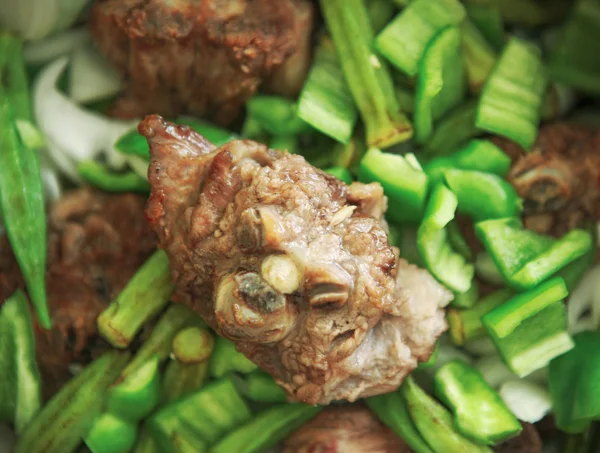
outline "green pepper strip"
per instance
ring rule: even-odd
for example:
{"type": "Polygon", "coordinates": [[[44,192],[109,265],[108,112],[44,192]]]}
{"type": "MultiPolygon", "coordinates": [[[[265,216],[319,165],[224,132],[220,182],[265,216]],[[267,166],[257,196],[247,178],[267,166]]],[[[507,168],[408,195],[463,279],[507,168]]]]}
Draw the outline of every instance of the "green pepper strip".
{"type": "MultiPolygon", "coordinates": [[[[23,55],[23,40],[5,32],[0,32],[0,94],[7,98],[8,101],[13,107],[16,119],[33,122],[32,109],[29,92],[29,85],[23,55]]],[[[3,120],[0,124],[4,124],[3,120]]]]}
{"type": "Polygon", "coordinates": [[[119,375],[127,362],[129,354],[125,352],[111,351],[106,353],[89,365],[79,374],[73,378],[43,407],[41,411],[27,427],[19,438],[14,453],[71,453],[75,450],[90,428],[92,422],[100,413],[104,399],[106,390],[119,375]]]}
{"type": "Polygon", "coordinates": [[[294,135],[312,130],[310,126],[296,114],[296,104],[292,101],[283,97],[263,95],[255,95],[247,101],[246,105],[249,115],[257,121],[264,130],[274,135],[294,135]]]}
{"type": "Polygon", "coordinates": [[[132,171],[124,173],[116,173],[111,171],[101,164],[95,161],[89,160],[80,162],[77,167],[78,172],[83,179],[90,184],[103,190],[110,192],[139,192],[148,193],[150,190],[150,186],[147,180],[144,179],[132,171]]]}
{"type": "Polygon", "coordinates": [[[163,453],[159,447],[158,443],[155,441],[146,425],[142,425],[136,444],[133,450],[133,453],[163,453]]]}
{"type": "Polygon", "coordinates": [[[417,246],[428,270],[441,282],[453,291],[463,293],[470,289],[474,273],[474,268],[472,264],[467,263],[463,256],[453,251],[447,240],[446,226],[453,220],[457,202],[455,195],[444,185],[438,184],[433,190],[417,235],[417,246]]]}
{"type": "Polygon", "coordinates": [[[400,388],[412,420],[418,431],[434,451],[448,453],[489,453],[493,452],[487,447],[476,444],[464,437],[454,429],[452,418],[451,414],[440,404],[427,394],[414,382],[413,378],[409,376],[400,388]]]}
{"type": "Polygon", "coordinates": [[[395,392],[368,398],[365,401],[370,410],[375,413],[378,418],[408,444],[414,453],[436,453],[428,445],[414,425],[412,421],[403,397],[399,392],[395,392]]]}
{"type": "Polygon", "coordinates": [[[498,56],[495,50],[478,29],[470,20],[466,20],[461,26],[463,51],[464,53],[464,63],[471,93],[478,94],[481,90],[497,61],[498,56]]]}
{"type": "Polygon", "coordinates": [[[42,385],[40,375],[36,361],[35,346],[35,339],[33,331],[33,323],[27,299],[22,291],[18,290],[1,305],[0,316],[0,419],[14,424],[16,433],[20,434],[42,407],[42,385]]]}
{"type": "Polygon", "coordinates": [[[370,148],[361,161],[359,171],[359,180],[366,183],[378,182],[383,186],[385,194],[389,199],[389,205],[386,215],[395,222],[404,223],[418,223],[422,218],[427,194],[428,178],[424,172],[410,164],[404,156],[383,152],[375,148],[370,148]]]}
{"type": "Polygon", "coordinates": [[[484,335],[486,331],[481,321],[481,317],[493,309],[503,304],[514,295],[514,291],[510,289],[504,289],[495,292],[482,299],[471,308],[465,309],[450,308],[447,312],[447,317],[450,328],[450,336],[454,344],[461,346],[470,340],[484,335]]]}
{"type": "Polygon", "coordinates": [[[124,348],[128,346],[144,323],[157,314],[167,304],[174,289],[170,274],[168,257],[163,251],[159,250],[150,257],[136,273],[117,297],[101,314],[98,319],[98,327],[101,335],[115,347],[124,348]]]}
{"type": "Polygon", "coordinates": [[[275,446],[298,428],[318,414],[323,408],[299,404],[275,406],[260,413],[249,422],[231,433],[211,449],[211,453],[258,453],[266,451],[275,446]]]}
{"type": "Polygon", "coordinates": [[[229,373],[234,372],[243,374],[247,374],[257,369],[256,365],[241,353],[237,351],[234,344],[222,337],[218,337],[215,343],[214,351],[210,359],[209,366],[209,372],[212,377],[219,378],[223,377],[229,373]]]}
{"type": "Polygon", "coordinates": [[[448,240],[452,248],[458,253],[468,260],[473,260],[473,253],[462,232],[455,219],[447,225],[448,240]]]}
{"type": "Polygon", "coordinates": [[[516,218],[506,218],[479,222],[475,226],[476,235],[480,238],[507,284],[518,290],[533,288],[588,252],[593,248],[594,242],[590,233],[583,230],[573,230],[558,240],[524,229],[520,220],[516,218]]]}
{"type": "Polygon", "coordinates": [[[102,413],[94,422],[84,440],[86,445],[90,449],[92,453],[128,453],[135,444],[137,436],[137,427],[135,423],[124,420],[110,413],[102,413]]]}
{"type": "Polygon", "coordinates": [[[573,348],[573,341],[567,332],[566,309],[562,301],[568,294],[564,281],[560,278],[556,277],[527,292],[521,293],[486,314],[482,318],[483,324],[489,333],[504,361],[514,373],[522,377],[526,376],[536,370],[545,366],[554,358],[573,348]]]}
{"type": "Polygon", "coordinates": [[[46,329],[51,328],[51,318],[48,310],[45,283],[46,251],[46,217],[39,160],[37,154],[24,146],[16,129],[14,112],[8,98],[2,96],[2,90],[0,86],[0,209],[9,239],[27,285],[28,291],[36,311],[39,324],[46,329]]]}
{"type": "Polygon", "coordinates": [[[476,221],[509,217],[514,217],[520,214],[522,210],[522,200],[512,185],[502,178],[493,174],[467,170],[450,169],[444,172],[445,179],[448,186],[456,196],[458,201],[458,210],[476,221]]]}
{"type": "MultiPolygon", "coordinates": [[[[215,381],[188,395],[163,407],[148,420],[148,426],[154,438],[159,444],[165,453],[174,453],[183,451],[178,447],[182,444],[201,452],[222,439],[228,433],[251,420],[251,412],[231,381],[227,379],[215,381]]],[[[236,448],[230,452],[240,452],[236,448]]]]}
{"type": "Polygon", "coordinates": [[[468,291],[464,293],[455,293],[454,298],[451,303],[452,307],[467,308],[471,308],[478,302],[479,298],[479,287],[474,280],[472,284],[468,291]]]}
{"type": "Polygon", "coordinates": [[[413,133],[412,127],[408,119],[401,111],[394,93],[393,83],[386,63],[377,58],[372,48],[374,35],[363,0],[322,0],[320,4],[327,26],[332,36],[346,80],[365,124],[368,145],[385,148],[410,139],[413,133]]]}
{"type": "Polygon", "coordinates": [[[178,332],[173,341],[173,348],[172,359],[167,366],[162,385],[162,403],[168,403],[197,390],[204,384],[208,376],[208,362],[214,348],[215,341],[213,336],[206,328],[190,327],[178,332]]]}
{"type": "Polygon", "coordinates": [[[590,424],[592,420],[597,420],[600,416],[600,394],[597,389],[600,381],[600,333],[588,331],[578,334],[573,337],[575,347],[565,354],[557,357],[550,362],[549,369],[549,385],[552,398],[553,411],[557,425],[561,430],[572,433],[578,433],[584,431],[590,424]]]}
{"type": "Polygon", "coordinates": [[[453,360],[441,367],[436,373],[434,379],[435,394],[454,414],[456,428],[465,436],[476,442],[492,445],[505,441],[519,434],[522,430],[522,426],[501,399],[497,392],[489,385],[478,371],[461,361],[453,360]]]}
{"type": "Polygon", "coordinates": [[[247,375],[243,392],[246,397],[252,401],[267,403],[282,403],[287,402],[287,396],[283,388],[278,385],[270,375],[260,370],[256,370],[247,375]]]}
{"type": "Polygon", "coordinates": [[[482,134],[482,131],[475,125],[477,110],[477,105],[474,101],[470,101],[451,111],[440,120],[429,139],[425,145],[423,151],[428,156],[446,155],[455,152],[459,147],[472,138],[482,134]]]}
{"type": "Polygon", "coordinates": [[[346,183],[347,184],[351,184],[353,180],[352,176],[349,171],[345,168],[341,167],[330,167],[330,168],[323,170],[326,172],[334,176],[338,179],[346,183]]]}
{"type": "Polygon", "coordinates": [[[467,13],[471,21],[491,44],[493,45],[494,49],[498,51],[501,50],[505,43],[505,29],[502,16],[498,7],[493,5],[481,4],[467,4],[466,7],[467,13]]]}
{"type": "Polygon", "coordinates": [[[296,154],[298,151],[298,136],[294,135],[276,135],[271,138],[269,142],[269,148],[287,152],[291,154],[296,154]]]}

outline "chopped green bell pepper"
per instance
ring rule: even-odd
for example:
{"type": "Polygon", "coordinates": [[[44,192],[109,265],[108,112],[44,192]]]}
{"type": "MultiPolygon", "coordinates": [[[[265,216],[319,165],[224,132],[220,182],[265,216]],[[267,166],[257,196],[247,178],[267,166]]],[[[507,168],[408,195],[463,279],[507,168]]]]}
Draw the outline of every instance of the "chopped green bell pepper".
{"type": "Polygon", "coordinates": [[[126,421],[109,413],[105,413],[96,419],[91,429],[84,439],[85,443],[92,453],[128,453],[136,442],[137,434],[137,427],[135,423],[126,421]]]}
{"type": "Polygon", "coordinates": [[[479,288],[476,282],[473,280],[471,287],[466,292],[462,293],[455,293],[454,298],[451,302],[452,307],[466,308],[470,308],[474,306],[478,302],[479,298],[479,288]]]}
{"type": "Polygon", "coordinates": [[[472,251],[455,219],[446,226],[448,236],[448,240],[452,248],[458,253],[468,260],[473,260],[473,255],[472,251]]]}
{"type": "Polygon", "coordinates": [[[468,101],[449,112],[440,120],[423,149],[425,156],[440,156],[447,155],[456,151],[470,139],[479,136],[484,132],[475,126],[477,110],[477,104],[473,101],[468,101]]]}
{"type": "Polygon", "coordinates": [[[522,430],[522,426],[501,399],[497,392],[487,383],[479,372],[470,366],[459,360],[453,360],[441,367],[436,373],[434,379],[435,395],[454,413],[455,419],[454,423],[460,433],[476,442],[488,445],[495,445],[519,434],[522,430]]]}
{"type": "Polygon", "coordinates": [[[545,366],[554,358],[573,348],[573,341],[567,332],[566,308],[562,301],[568,294],[564,281],[559,277],[555,277],[531,290],[517,295],[508,301],[489,312],[482,317],[482,322],[489,333],[504,361],[514,373],[521,377],[526,376],[536,370],[545,366]]]}
{"type": "Polygon", "coordinates": [[[341,167],[331,167],[327,169],[324,170],[328,173],[334,176],[347,184],[351,184],[353,180],[352,176],[348,170],[348,169],[341,167]]]}
{"type": "Polygon", "coordinates": [[[270,375],[260,370],[255,370],[246,376],[245,383],[243,389],[243,393],[249,400],[258,402],[269,403],[282,403],[287,402],[287,396],[282,387],[280,387],[270,375]]]}
{"type": "Polygon", "coordinates": [[[471,20],[467,19],[461,25],[461,30],[465,69],[468,80],[469,91],[474,94],[478,94],[489,76],[497,61],[498,57],[496,51],[493,47],[486,39],[477,27],[473,24],[471,20]]]}
{"type": "Polygon", "coordinates": [[[94,160],[80,161],[77,166],[77,170],[80,176],[88,183],[105,191],[112,192],[135,192],[150,193],[150,186],[148,181],[133,171],[129,171],[124,173],[117,173],[110,170],[104,165],[94,160]]]}
{"type": "Polygon", "coordinates": [[[257,369],[256,365],[241,353],[237,351],[234,344],[222,337],[218,337],[215,343],[214,350],[209,363],[209,372],[212,377],[219,378],[223,377],[231,372],[235,372],[247,374],[257,369]]]}
{"type": "Polygon", "coordinates": [[[295,102],[283,97],[267,95],[256,95],[247,100],[246,107],[249,115],[257,121],[264,130],[274,135],[296,135],[303,132],[310,131],[311,127],[297,115],[295,102]]]}

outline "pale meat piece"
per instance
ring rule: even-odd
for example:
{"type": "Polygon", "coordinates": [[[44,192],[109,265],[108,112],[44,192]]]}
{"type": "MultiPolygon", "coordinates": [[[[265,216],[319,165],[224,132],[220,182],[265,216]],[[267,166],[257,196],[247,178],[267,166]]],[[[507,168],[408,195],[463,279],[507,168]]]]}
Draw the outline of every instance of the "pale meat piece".
{"type": "Polygon", "coordinates": [[[411,453],[410,447],[390,429],[385,426],[364,406],[355,404],[338,407],[328,407],[313,419],[305,424],[287,439],[278,453],[411,453]]]}
{"type": "Polygon", "coordinates": [[[379,184],[344,183],[308,164],[301,156],[271,150],[253,141],[234,141],[218,149],[188,127],[174,125],[153,114],[140,124],[139,131],[148,138],[151,154],[149,177],[152,188],[146,214],[170,260],[178,300],[196,309],[218,333],[234,341],[239,350],[272,375],[293,399],[313,404],[326,404],[333,400],[350,400],[394,390],[417,364],[428,359],[436,341],[446,327],[443,308],[453,296],[426,272],[398,258],[398,249],[389,245],[383,217],[387,201],[379,184]]]}
{"type": "Polygon", "coordinates": [[[112,113],[121,117],[138,117],[155,112],[167,116],[188,113],[212,119],[225,125],[237,117],[247,99],[255,93],[264,80],[276,92],[293,96],[297,94],[307,73],[310,62],[310,45],[313,17],[313,5],[307,0],[98,0],[93,7],[90,19],[90,30],[99,51],[111,61],[127,81],[125,94],[117,103],[112,113]]]}
{"type": "MultiPolygon", "coordinates": [[[[131,194],[110,195],[86,189],[79,189],[67,194],[51,208],[48,221],[48,252],[46,278],[48,303],[53,325],[52,330],[46,331],[36,325],[36,344],[38,361],[44,380],[45,390],[47,397],[59,389],[70,377],[69,365],[84,365],[110,346],[97,335],[96,318],[120,292],[136,271],[156,248],[156,238],[145,221],[144,210],[145,201],[143,196],[131,194]]],[[[18,288],[26,288],[6,237],[0,237],[0,304],[18,288]]]]}

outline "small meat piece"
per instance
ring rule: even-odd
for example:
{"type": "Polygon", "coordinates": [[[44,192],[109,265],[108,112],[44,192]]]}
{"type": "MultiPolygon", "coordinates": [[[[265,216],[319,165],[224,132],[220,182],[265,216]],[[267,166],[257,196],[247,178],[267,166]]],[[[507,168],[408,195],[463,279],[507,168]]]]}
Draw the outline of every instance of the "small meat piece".
{"type": "Polygon", "coordinates": [[[116,104],[113,114],[122,117],[137,117],[158,112],[168,117],[185,112],[204,117],[208,116],[222,124],[228,124],[238,116],[246,100],[254,94],[263,81],[267,80],[274,91],[287,95],[297,95],[307,72],[310,60],[310,42],[313,18],[313,5],[307,0],[98,0],[91,10],[90,30],[98,48],[124,76],[127,86],[124,97],[116,104]]]}
{"type": "Polygon", "coordinates": [[[361,405],[347,405],[339,407],[328,407],[313,419],[305,424],[285,441],[279,453],[411,453],[410,447],[390,429],[385,426],[365,407],[361,405]]]}
{"type": "Polygon", "coordinates": [[[542,441],[539,434],[534,425],[527,423],[523,423],[523,431],[516,437],[495,447],[494,451],[498,453],[542,453],[542,441]]]}
{"type": "Polygon", "coordinates": [[[453,296],[426,272],[398,258],[398,249],[390,246],[382,217],[387,202],[380,185],[346,184],[308,164],[301,156],[271,150],[253,141],[234,141],[218,149],[188,127],[171,124],[154,115],[142,121],[138,130],[149,139],[151,154],[149,177],[152,189],[146,213],[170,259],[177,299],[197,310],[216,331],[235,342],[239,350],[272,375],[293,399],[313,404],[326,404],[335,399],[355,399],[394,390],[419,361],[427,360],[438,337],[447,329],[442,308],[453,296]]]}
{"type": "Polygon", "coordinates": [[[527,153],[518,146],[503,139],[493,140],[512,157],[514,163],[508,176],[509,180],[524,199],[524,221],[526,227],[538,232],[561,236],[573,228],[584,226],[591,221],[600,221],[600,131],[594,131],[581,126],[560,123],[544,125],[531,152],[527,153]]]}
{"type": "MultiPolygon", "coordinates": [[[[48,221],[48,250],[46,278],[48,302],[53,324],[52,330],[46,331],[36,326],[36,344],[38,360],[48,396],[58,389],[70,376],[68,368],[70,363],[85,364],[108,346],[97,334],[96,319],[99,314],[120,292],[135,272],[156,248],[156,238],[147,224],[144,214],[145,197],[131,194],[110,195],[85,189],[80,189],[67,194],[51,208],[48,221]]],[[[0,304],[18,288],[25,288],[17,263],[12,254],[7,238],[3,236],[0,240],[0,304]]]]}

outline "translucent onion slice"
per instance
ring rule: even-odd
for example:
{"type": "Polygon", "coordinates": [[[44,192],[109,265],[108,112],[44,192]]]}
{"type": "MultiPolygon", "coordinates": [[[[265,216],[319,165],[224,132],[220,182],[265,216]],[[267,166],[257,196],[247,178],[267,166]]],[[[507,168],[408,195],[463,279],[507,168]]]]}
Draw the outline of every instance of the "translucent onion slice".
{"type": "Polygon", "coordinates": [[[71,54],[77,48],[90,42],[91,38],[86,28],[76,28],[60,33],[39,41],[31,42],[25,44],[23,52],[25,61],[28,65],[42,65],[50,62],[60,57],[71,54]]]}
{"type": "Polygon", "coordinates": [[[572,293],[567,304],[567,316],[569,332],[573,334],[585,330],[594,329],[600,321],[600,265],[597,265],[585,275],[577,287],[572,293]]]}
{"type": "Polygon", "coordinates": [[[526,380],[512,380],[505,383],[500,387],[499,394],[508,407],[519,420],[530,423],[534,423],[542,419],[552,408],[550,393],[546,389],[539,385],[526,380]]]}

